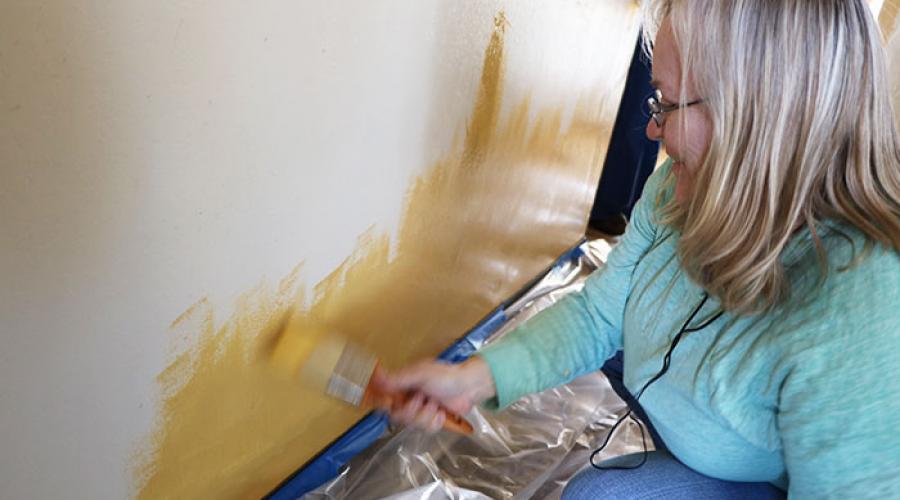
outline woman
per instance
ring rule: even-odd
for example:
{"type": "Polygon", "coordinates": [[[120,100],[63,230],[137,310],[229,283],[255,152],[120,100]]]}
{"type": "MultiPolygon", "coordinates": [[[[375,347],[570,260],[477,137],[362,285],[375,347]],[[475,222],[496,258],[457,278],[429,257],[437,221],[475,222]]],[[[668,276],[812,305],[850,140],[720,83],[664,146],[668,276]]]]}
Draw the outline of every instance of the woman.
{"type": "Polygon", "coordinates": [[[624,351],[624,384],[639,401],[662,440],[642,466],[628,470],[584,470],[569,484],[565,498],[781,498],[873,498],[900,497],[900,147],[889,97],[879,30],[864,0],[657,0],[645,5],[647,40],[653,40],[654,96],[646,135],[663,143],[671,160],[650,178],[623,238],[610,255],[606,266],[589,278],[583,291],[559,302],[461,366],[424,362],[381,379],[389,388],[418,390],[418,396],[391,416],[435,431],[444,420],[437,403],[464,414],[476,403],[501,408],[525,394],[557,385],[597,368],[620,349],[624,351]]]}

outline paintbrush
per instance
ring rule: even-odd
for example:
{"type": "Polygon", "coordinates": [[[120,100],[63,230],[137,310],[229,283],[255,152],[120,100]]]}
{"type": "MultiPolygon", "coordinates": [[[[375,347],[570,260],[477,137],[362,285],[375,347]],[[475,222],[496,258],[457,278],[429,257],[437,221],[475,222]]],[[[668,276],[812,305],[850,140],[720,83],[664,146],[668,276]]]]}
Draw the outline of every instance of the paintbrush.
{"type": "MultiPolygon", "coordinates": [[[[388,409],[400,409],[414,395],[414,391],[389,392],[382,389],[373,380],[373,376],[380,367],[379,359],[371,352],[349,341],[339,334],[318,332],[314,334],[286,327],[280,332],[273,345],[270,357],[271,363],[279,372],[292,377],[299,376],[303,381],[333,397],[357,407],[388,409]]],[[[442,406],[439,409],[445,413],[444,429],[463,434],[472,434],[473,427],[457,414],[442,406]]]]}

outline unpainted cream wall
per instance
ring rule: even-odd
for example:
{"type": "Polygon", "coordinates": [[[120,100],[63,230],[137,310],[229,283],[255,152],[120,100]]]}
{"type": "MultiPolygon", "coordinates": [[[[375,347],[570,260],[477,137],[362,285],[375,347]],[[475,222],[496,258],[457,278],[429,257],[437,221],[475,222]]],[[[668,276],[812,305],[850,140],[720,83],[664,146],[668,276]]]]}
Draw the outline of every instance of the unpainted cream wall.
{"type": "Polygon", "coordinates": [[[157,392],[155,378],[167,361],[167,326],[189,305],[204,296],[225,309],[239,292],[266,278],[279,279],[303,258],[311,281],[325,274],[352,250],[357,235],[373,224],[394,225],[408,180],[425,158],[425,128],[432,103],[433,33],[437,4],[413,2],[388,4],[313,2],[123,2],[95,1],[5,2],[0,22],[0,209],[2,220],[0,320],[2,324],[0,446],[0,497],[9,498],[120,498],[127,495],[126,465],[137,438],[151,429],[157,392]]]}
{"type": "MultiPolygon", "coordinates": [[[[634,40],[617,36],[617,46],[581,43],[596,27],[598,9],[578,2],[559,5],[494,1],[466,2],[268,1],[260,2],[175,0],[163,2],[95,0],[5,0],[0,21],[0,379],[0,498],[122,498],[136,493],[130,467],[159,422],[160,389],[156,378],[176,356],[198,342],[190,332],[173,335],[168,326],[188,307],[206,296],[220,323],[243,292],[262,283],[276,283],[302,262],[303,281],[311,286],[334,269],[357,246],[357,237],[371,227],[394,234],[411,180],[458,143],[472,112],[494,16],[504,8],[509,21],[503,110],[530,95],[533,110],[548,106],[560,110],[565,128],[578,105],[602,87],[620,85],[622,72],[634,40]]],[[[583,183],[599,176],[597,161],[584,164],[583,183]]],[[[576,212],[566,224],[582,224],[587,213],[576,212]]],[[[636,27],[619,22],[624,33],[636,27]]]]}

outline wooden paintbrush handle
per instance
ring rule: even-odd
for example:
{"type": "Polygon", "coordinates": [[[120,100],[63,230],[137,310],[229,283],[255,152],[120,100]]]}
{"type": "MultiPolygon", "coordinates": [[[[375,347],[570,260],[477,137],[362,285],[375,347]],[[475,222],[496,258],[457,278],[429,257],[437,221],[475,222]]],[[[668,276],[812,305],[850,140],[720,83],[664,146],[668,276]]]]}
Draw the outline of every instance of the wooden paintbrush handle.
{"type": "MultiPolygon", "coordinates": [[[[459,415],[451,411],[442,405],[439,405],[438,409],[446,414],[446,418],[442,428],[455,432],[468,435],[474,432],[473,427],[459,415]]],[[[405,391],[407,392],[395,393],[387,396],[391,398],[391,408],[398,408],[403,406],[415,395],[415,391],[405,391]]]]}
{"type": "MultiPolygon", "coordinates": [[[[391,393],[379,390],[371,382],[366,389],[363,399],[363,405],[372,407],[397,409],[405,405],[414,395],[415,391],[407,391],[391,393]]],[[[473,427],[465,420],[457,414],[440,405],[439,410],[444,412],[446,418],[443,427],[446,430],[466,435],[471,435],[474,431],[473,427]]]]}

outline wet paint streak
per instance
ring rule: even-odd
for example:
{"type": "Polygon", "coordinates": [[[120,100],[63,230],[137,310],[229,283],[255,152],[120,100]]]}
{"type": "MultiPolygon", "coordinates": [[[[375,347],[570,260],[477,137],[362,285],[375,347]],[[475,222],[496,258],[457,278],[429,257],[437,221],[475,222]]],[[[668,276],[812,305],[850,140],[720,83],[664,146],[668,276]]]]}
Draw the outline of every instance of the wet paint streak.
{"type": "MultiPolygon", "coordinates": [[[[582,236],[621,88],[583,101],[565,130],[560,109],[533,110],[528,98],[511,107],[506,120],[501,120],[506,17],[499,13],[485,55],[480,85],[463,144],[414,181],[407,194],[393,259],[389,237],[373,229],[359,238],[356,251],[314,288],[309,307],[299,315],[312,331],[338,331],[380,354],[388,367],[401,365],[417,357],[434,355],[544,268],[582,236]]],[[[202,299],[174,322],[171,330],[190,329],[201,332],[197,345],[181,354],[159,377],[162,400],[157,428],[133,471],[141,498],[256,498],[266,493],[360,418],[362,413],[293,382],[274,377],[263,356],[292,304],[303,303],[300,267],[275,287],[262,285],[244,294],[230,317],[216,329],[210,304],[202,299]]]]}
{"type": "Polygon", "coordinates": [[[508,22],[505,16],[501,11],[494,20],[494,29],[489,44],[486,49],[478,93],[474,107],[474,113],[466,132],[466,139],[463,154],[463,164],[474,164],[478,159],[478,155],[486,152],[498,123],[502,101],[502,87],[504,65],[503,60],[503,47],[505,30],[508,22]]]}

